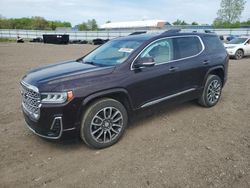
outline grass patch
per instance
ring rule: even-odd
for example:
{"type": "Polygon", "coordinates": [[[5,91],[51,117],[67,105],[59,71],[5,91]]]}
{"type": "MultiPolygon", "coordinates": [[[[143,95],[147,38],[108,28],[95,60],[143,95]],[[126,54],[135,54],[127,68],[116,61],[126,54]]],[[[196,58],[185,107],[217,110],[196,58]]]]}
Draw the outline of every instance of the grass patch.
{"type": "Polygon", "coordinates": [[[16,39],[12,38],[0,38],[0,42],[16,42],[16,39]]]}

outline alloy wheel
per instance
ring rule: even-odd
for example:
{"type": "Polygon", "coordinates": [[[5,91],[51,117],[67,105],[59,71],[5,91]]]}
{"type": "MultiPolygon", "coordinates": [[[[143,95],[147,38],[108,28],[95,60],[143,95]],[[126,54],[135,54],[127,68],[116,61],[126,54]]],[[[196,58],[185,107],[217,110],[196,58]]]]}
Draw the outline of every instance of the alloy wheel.
{"type": "Polygon", "coordinates": [[[101,143],[106,143],[110,142],[116,138],[120,133],[122,129],[123,123],[123,118],[122,114],[117,108],[111,107],[105,107],[97,112],[92,119],[90,129],[91,135],[96,142],[101,143]]]}
{"type": "Polygon", "coordinates": [[[221,85],[219,81],[218,80],[214,80],[209,84],[207,94],[207,100],[212,104],[216,103],[219,100],[221,92],[221,85]]]}
{"type": "Polygon", "coordinates": [[[236,59],[242,59],[243,55],[243,54],[242,50],[238,50],[236,53],[236,59]]]}

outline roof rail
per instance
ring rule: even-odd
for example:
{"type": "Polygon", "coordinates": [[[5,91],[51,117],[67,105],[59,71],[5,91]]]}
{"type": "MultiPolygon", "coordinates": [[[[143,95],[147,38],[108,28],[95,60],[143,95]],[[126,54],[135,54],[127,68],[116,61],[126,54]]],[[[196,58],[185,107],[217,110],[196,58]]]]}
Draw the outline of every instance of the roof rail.
{"type": "Polygon", "coordinates": [[[135,32],[134,32],[128,35],[138,35],[147,33],[147,31],[137,31],[135,32]]]}
{"type": "Polygon", "coordinates": [[[169,30],[168,30],[160,34],[161,35],[163,35],[175,33],[178,33],[182,30],[180,29],[171,29],[169,30]]]}

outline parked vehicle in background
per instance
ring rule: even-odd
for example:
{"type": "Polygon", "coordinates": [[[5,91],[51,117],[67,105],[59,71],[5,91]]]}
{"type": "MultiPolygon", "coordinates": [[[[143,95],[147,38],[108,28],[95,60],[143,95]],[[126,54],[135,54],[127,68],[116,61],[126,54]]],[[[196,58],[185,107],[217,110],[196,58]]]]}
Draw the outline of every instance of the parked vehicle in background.
{"type": "Polygon", "coordinates": [[[151,107],[156,104],[163,102],[172,104],[197,99],[198,103],[205,107],[211,107],[217,104],[227,79],[228,55],[217,35],[201,33],[180,33],[176,31],[168,31],[161,34],[143,34],[117,38],[108,42],[81,58],[76,60],[57,64],[31,70],[21,80],[22,92],[22,105],[23,113],[29,129],[39,136],[49,139],[59,139],[68,133],[77,133],[87,145],[96,148],[104,148],[115,144],[122,136],[127,126],[130,115],[138,110],[151,107]]]}
{"type": "Polygon", "coordinates": [[[43,34],[43,41],[44,43],[53,44],[68,44],[69,42],[69,35],[67,34],[61,34],[63,35],[59,34],[61,35],[57,34],[43,34]]]}
{"type": "Polygon", "coordinates": [[[94,45],[102,45],[109,41],[109,39],[105,39],[97,38],[93,40],[92,41],[94,45]]]}
{"type": "Polygon", "coordinates": [[[40,37],[35,37],[37,38],[34,38],[28,42],[33,42],[42,43],[43,41],[44,40],[40,37]]]}
{"type": "Polygon", "coordinates": [[[232,40],[227,43],[224,44],[225,47],[227,51],[230,56],[235,58],[237,60],[241,59],[245,56],[246,56],[250,55],[250,37],[240,37],[232,40]]]}

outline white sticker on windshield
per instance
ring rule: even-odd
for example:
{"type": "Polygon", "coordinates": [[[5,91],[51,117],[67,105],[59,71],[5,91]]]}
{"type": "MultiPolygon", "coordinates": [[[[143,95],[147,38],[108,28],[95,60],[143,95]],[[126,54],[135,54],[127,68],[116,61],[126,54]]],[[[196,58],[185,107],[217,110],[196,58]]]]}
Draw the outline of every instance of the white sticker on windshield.
{"type": "Polygon", "coordinates": [[[120,48],[118,51],[121,52],[130,53],[135,49],[129,48],[120,48]]]}

